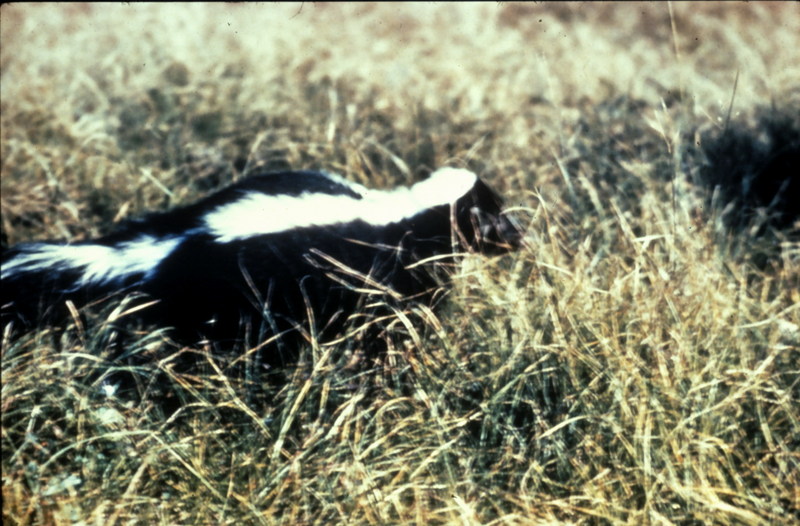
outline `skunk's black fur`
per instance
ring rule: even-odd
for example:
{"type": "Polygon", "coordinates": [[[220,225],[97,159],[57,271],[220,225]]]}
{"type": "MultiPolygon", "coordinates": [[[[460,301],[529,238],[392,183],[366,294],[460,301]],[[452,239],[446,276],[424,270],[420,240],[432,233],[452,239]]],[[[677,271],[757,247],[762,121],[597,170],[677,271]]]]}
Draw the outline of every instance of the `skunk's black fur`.
{"type": "Polygon", "coordinates": [[[366,189],[329,174],[304,171],[255,174],[194,204],[125,223],[118,230],[102,238],[70,244],[46,243],[21,244],[7,250],[2,259],[2,323],[23,331],[43,322],[54,323],[67,314],[67,300],[79,307],[105,297],[138,292],[158,302],[140,312],[147,322],[173,328],[176,339],[192,342],[204,338],[216,341],[237,340],[245,332],[265,338],[276,334],[289,335],[305,331],[323,339],[336,335],[364,304],[424,299],[438,285],[423,265],[412,266],[425,259],[461,251],[501,252],[518,246],[521,235],[514,222],[501,212],[501,199],[479,179],[465,170],[443,169],[412,188],[384,192],[366,189]]]}

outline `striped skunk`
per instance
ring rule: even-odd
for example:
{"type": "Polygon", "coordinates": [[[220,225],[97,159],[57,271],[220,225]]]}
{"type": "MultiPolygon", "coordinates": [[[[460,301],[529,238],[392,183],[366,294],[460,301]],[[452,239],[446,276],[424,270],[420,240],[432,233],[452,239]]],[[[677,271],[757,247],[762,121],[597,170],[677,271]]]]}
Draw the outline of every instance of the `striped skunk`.
{"type": "Polygon", "coordinates": [[[474,174],[463,169],[443,168],[411,187],[385,191],[371,190],[331,174],[306,171],[269,172],[252,175],[196,203],[124,223],[117,231],[98,239],[67,244],[42,242],[15,245],[3,253],[0,280],[2,288],[2,325],[18,332],[46,322],[50,324],[68,316],[70,304],[79,307],[111,295],[141,293],[153,303],[141,312],[146,322],[172,328],[176,340],[187,342],[236,340],[247,330],[262,337],[298,333],[313,334],[321,340],[335,335],[346,325],[348,317],[369,302],[425,300],[438,283],[420,262],[465,251],[500,253],[517,248],[523,235],[513,220],[501,211],[501,198],[474,174]]]}

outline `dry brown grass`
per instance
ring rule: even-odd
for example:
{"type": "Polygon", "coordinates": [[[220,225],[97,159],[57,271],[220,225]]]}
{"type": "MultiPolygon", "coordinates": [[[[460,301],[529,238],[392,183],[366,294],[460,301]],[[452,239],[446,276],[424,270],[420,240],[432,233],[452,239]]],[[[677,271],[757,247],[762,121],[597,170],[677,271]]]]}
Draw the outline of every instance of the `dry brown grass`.
{"type": "Polygon", "coordinates": [[[183,203],[227,183],[255,164],[331,170],[373,187],[404,185],[434,167],[455,163],[478,171],[509,199],[529,225],[526,250],[500,259],[467,258],[442,309],[411,308],[396,315],[389,354],[372,368],[351,366],[352,343],[306,350],[307,361],[287,372],[290,381],[254,392],[226,372],[214,349],[176,349],[157,331],[126,339],[126,351],[154,357],[133,371],[143,381],[137,401],[104,396],[98,386],[117,366],[107,360],[119,337],[102,313],[64,329],[48,328],[2,344],[3,520],[12,524],[791,524],[800,519],[800,253],[796,239],[782,231],[760,236],[726,230],[720,207],[708,207],[710,191],[695,183],[705,160],[696,142],[705,132],[746,125],[762,106],[798,117],[800,7],[787,3],[566,4],[2,5],[1,69],[2,244],[45,238],[76,239],[105,232],[126,217],[183,203]],[[209,362],[191,375],[175,371],[174,352],[204,352],[209,362]],[[181,402],[175,413],[162,404],[165,388],[181,402]]]}

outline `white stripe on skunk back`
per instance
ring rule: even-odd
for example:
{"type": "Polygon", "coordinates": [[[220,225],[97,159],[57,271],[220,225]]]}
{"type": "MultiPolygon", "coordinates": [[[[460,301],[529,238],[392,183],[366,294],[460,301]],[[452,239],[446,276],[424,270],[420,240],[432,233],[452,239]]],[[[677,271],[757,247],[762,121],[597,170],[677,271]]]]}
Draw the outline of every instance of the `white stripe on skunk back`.
{"type": "Polygon", "coordinates": [[[467,249],[497,254],[517,247],[522,235],[514,222],[501,211],[501,199],[472,172],[446,167],[411,187],[384,191],[370,190],[333,175],[306,171],[253,174],[194,204],[124,223],[117,231],[98,239],[72,243],[35,243],[16,245],[3,252],[0,274],[2,301],[2,325],[24,330],[43,322],[52,323],[67,315],[66,301],[79,306],[119,293],[139,292],[156,303],[141,311],[145,321],[171,328],[177,338],[190,341],[206,338],[218,340],[236,339],[245,331],[263,337],[277,334],[298,334],[313,321],[317,326],[310,332],[323,337],[339,333],[352,313],[363,312],[365,291],[370,291],[369,304],[380,304],[373,295],[384,290],[386,302],[408,297],[422,302],[439,284],[419,261],[467,249]]]}
{"type": "Polygon", "coordinates": [[[75,283],[76,287],[97,284],[105,284],[121,280],[128,276],[138,274],[146,274],[154,269],[179,243],[178,237],[160,240],[150,236],[143,236],[132,241],[123,242],[116,246],[108,246],[93,244],[59,245],[42,243],[27,245],[24,251],[8,262],[4,262],[0,272],[1,279],[5,280],[20,274],[36,272],[57,272],[61,270],[79,270],[80,274],[75,283]]]}
{"type": "Polygon", "coordinates": [[[409,188],[400,188],[390,191],[371,191],[358,185],[350,185],[352,189],[360,195],[360,200],[350,196],[304,192],[296,197],[277,196],[254,192],[246,193],[239,199],[214,210],[205,216],[205,227],[220,242],[228,242],[266,234],[277,233],[294,229],[362,221],[372,226],[380,227],[412,217],[422,211],[438,205],[449,205],[467,193],[475,184],[477,178],[475,174],[464,169],[444,168],[433,173],[430,178],[409,188]]]}

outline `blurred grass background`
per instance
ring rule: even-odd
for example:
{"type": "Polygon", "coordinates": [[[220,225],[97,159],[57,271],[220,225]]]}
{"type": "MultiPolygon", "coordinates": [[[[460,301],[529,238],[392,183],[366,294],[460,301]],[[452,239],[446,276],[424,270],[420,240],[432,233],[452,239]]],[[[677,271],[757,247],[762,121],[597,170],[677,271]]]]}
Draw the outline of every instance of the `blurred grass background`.
{"type": "Polygon", "coordinates": [[[388,355],[376,364],[358,364],[357,341],[310,349],[285,384],[268,385],[257,394],[228,374],[215,348],[180,349],[156,330],[124,341],[127,353],[153,357],[135,373],[169,385],[181,402],[177,411],[164,408],[157,385],[144,384],[136,401],[104,395],[99,386],[116,366],[107,359],[121,341],[111,322],[122,308],[2,343],[2,518],[10,524],[791,524],[800,519],[800,277],[796,228],[773,228],[762,208],[745,208],[740,188],[757,155],[800,131],[800,8],[797,3],[679,3],[277,4],[4,4],[0,10],[0,139],[3,246],[38,239],[76,240],[108,232],[122,219],[192,201],[258,167],[331,170],[373,188],[410,184],[440,165],[468,166],[489,181],[523,217],[530,247],[500,259],[466,257],[445,306],[436,312],[417,305],[395,315],[388,355]],[[190,375],[172,367],[175,353],[205,355],[207,366],[190,375]]]}

